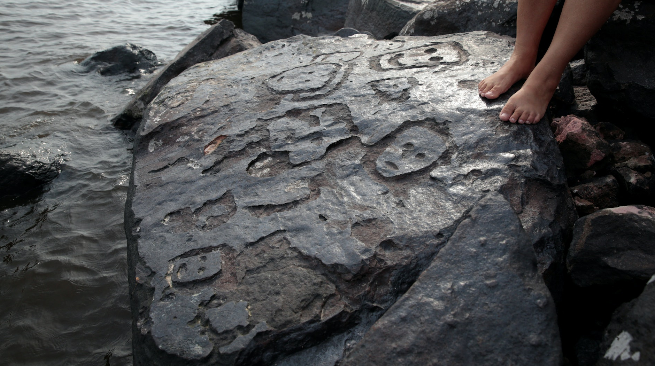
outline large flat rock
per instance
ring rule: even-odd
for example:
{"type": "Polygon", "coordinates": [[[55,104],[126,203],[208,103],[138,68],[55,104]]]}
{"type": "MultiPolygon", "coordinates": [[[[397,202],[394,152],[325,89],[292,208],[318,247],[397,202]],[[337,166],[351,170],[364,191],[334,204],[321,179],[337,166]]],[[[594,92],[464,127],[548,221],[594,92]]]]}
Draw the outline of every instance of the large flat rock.
{"type": "MultiPolygon", "coordinates": [[[[547,319],[553,302],[539,278],[543,277],[555,295],[564,266],[563,236],[576,218],[565,184],[561,157],[546,120],[534,126],[506,124],[496,118],[506,98],[490,102],[477,96],[477,81],[496,70],[511,55],[512,40],[489,33],[477,32],[430,38],[412,37],[380,42],[363,35],[313,38],[304,36],[273,42],[218,61],[196,65],[172,80],[152,102],[136,135],[132,181],[126,214],[134,327],[135,364],[333,365],[353,350],[372,325],[407,291],[426,268],[440,267],[434,256],[450,242],[458,228],[492,199],[522,237],[519,242],[533,251],[512,258],[511,265],[536,270],[506,273],[523,275],[539,297],[533,319],[547,319]]],[[[525,290],[520,283],[498,279],[498,293],[516,293],[525,290]]],[[[508,306],[504,312],[522,314],[524,308],[508,306]]],[[[472,236],[486,231],[478,225],[472,236]]],[[[550,350],[554,358],[560,357],[556,347],[550,350]]]]}

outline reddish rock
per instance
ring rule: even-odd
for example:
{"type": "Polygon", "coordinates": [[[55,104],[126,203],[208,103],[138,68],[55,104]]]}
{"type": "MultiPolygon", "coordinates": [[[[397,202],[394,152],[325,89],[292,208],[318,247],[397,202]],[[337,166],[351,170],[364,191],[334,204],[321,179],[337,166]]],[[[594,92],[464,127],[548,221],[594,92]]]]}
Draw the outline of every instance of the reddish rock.
{"type": "Polygon", "coordinates": [[[655,272],[655,208],[646,206],[623,206],[619,207],[604,209],[579,219],[574,226],[573,237],[567,260],[567,266],[573,282],[580,287],[585,287],[598,285],[611,286],[622,286],[626,284],[645,283],[655,272]]]}
{"type": "Polygon", "coordinates": [[[610,146],[586,120],[571,115],[560,118],[555,119],[552,124],[555,129],[555,137],[559,145],[564,160],[566,172],[569,177],[576,175],[587,170],[593,170],[597,171],[606,166],[610,159],[610,146]]]}
{"type": "Polygon", "coordinates": [[[579,215],[582,216],[590,214],[604,208],[615,207],[619,205],[618,197],[619,189],[619,182],[611,175],[593,179],[591,182],[571,187],[571,191],[579,215]]]}

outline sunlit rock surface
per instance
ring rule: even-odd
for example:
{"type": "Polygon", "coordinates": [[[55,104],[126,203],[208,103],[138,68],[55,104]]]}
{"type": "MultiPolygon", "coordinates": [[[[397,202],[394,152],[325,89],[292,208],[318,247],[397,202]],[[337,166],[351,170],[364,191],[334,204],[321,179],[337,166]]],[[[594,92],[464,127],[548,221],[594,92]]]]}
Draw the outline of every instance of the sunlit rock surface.
{"type": "MultiPolygon", "coordinates": [[[[500,231],[488,215],[496,216],[521,237],[507,241],[490,233],[491,252],[523,253],[451,275],[459,281],[499,274],[494,293],[509,294],[507,306],[493,308],[507,314],[525,314],[526,307],[534,310],[519,327],[523,342],[530,342],[551,360],[559,357],[553,302],[542,278],[557,298],[564,267],[563,237],[576,217],[566,189],[561,157],[546,121],[532,126],[502,123],[497,117],[506,97],[490,102],[477,96],[477,81],[496,70],[511,55],[511,40],[489,33],[479,32],[431,38],[402,38],[380,42],[366,36],[313,38],[304,36],[273,42],[219,61],[194,66],[169,83],[149,107],[136,137],[133,174],[126,215],[135,334],[135,364],[333,365],[354,350],[372,325],[400,298],[413,302],[410,288],[425,269],[438,267],[439,249],[461,244],[465,228],[475,216],[472,235],[500,231]],[[521,299],[529,298],[530,305],[520,306],[521,299]]],[[[480,320],[479,329],[490,328],[489,317],[480,320]]],[[[522,343],[513,351],[524,352],[522,343]]]]}

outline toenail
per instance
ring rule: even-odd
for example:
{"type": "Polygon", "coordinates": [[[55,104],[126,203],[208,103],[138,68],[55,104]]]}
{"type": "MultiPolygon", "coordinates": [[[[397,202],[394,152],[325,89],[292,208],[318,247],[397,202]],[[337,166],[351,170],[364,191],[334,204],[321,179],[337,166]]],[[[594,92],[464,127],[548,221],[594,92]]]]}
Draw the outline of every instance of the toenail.
{"type": "Polygon", "coordinates": [[[525,121],[521,119],[520,118],[518,122],[521,124],[524,124],[525,122],[525,121]]]}
{"type": "Polygon", "coordinates": [[[510,118],[510,120],[513,124],[514,123],[516,122],[516,118],[510,118]]]}

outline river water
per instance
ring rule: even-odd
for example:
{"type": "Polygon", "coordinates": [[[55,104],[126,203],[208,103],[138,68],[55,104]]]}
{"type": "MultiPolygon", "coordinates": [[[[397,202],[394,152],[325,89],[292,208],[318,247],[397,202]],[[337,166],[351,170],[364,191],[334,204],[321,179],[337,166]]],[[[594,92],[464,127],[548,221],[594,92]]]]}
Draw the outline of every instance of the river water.
{"type": "Polygon", "coordinates": [[[131,365],[131,322],[127,281],[126,242],[123,227],[123,214],[131,163],[131,140],[129,135],[113,128],[109,121],[129,99],[131,94],[146,83],[150,75],[135,79],[101,76],[96,73],[85,73],[77,63],[97,51],[129,42],[142,46],[154,52],[162,62],[169,61],[208,26],[202,22],[215,13],[233,9],[235,0],[200,0],[185,2],[174,0],[0,0],[0,151],[8,148],[61,156],[63,163],[61,173],[41,196],[13,207],[0,208],[0,331],[0,365],[131,365]]]}

